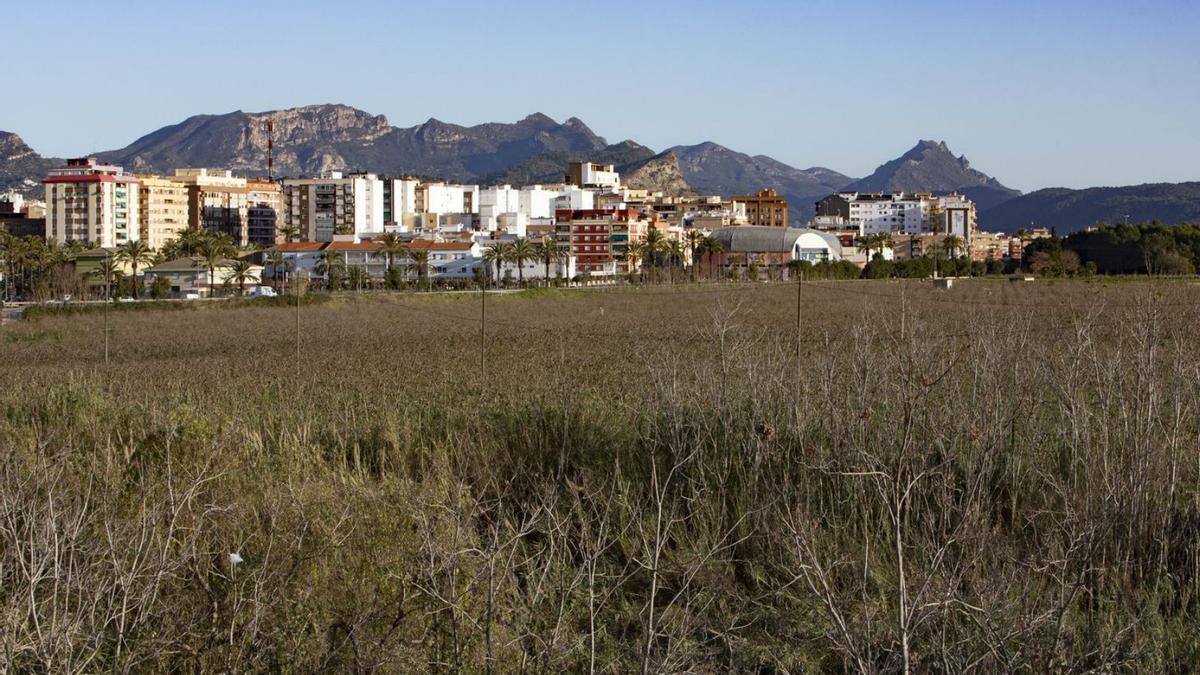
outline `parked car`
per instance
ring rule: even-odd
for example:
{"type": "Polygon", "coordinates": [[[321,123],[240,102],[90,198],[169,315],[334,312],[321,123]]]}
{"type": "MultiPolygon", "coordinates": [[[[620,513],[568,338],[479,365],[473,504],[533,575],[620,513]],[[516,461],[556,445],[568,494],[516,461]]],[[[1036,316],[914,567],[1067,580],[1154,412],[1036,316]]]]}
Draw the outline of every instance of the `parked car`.
{"type": "Polygon", "coordinates": [[[182,296],[184,300],[199,300],[201,296],[199,292],[195,291],[187,291],[182,296]]]}
{"type": "Polygon", "coordinates": [[[246,297],[256,298],[259,297],[277,297],[275,289],[269,286],[258,286],[253,288],[252,288],[246,293],[246,297]]]}

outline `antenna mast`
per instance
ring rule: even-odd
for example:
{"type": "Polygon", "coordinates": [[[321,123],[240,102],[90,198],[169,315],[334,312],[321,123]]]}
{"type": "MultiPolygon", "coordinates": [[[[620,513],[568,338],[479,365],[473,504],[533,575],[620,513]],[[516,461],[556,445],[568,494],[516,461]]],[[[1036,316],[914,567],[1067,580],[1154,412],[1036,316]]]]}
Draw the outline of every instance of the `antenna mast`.
{"type": "Polygon", "coordinates": [[[273,121],[269,117],[267,121],[268,141],[268,182],[273,182],[273,121]]]}

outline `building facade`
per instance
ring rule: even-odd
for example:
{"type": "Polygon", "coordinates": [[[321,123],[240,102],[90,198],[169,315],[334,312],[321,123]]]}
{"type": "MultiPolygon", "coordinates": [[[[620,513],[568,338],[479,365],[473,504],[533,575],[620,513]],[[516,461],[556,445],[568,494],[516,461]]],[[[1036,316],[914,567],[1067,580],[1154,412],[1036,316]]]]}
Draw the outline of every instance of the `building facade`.
{"type": "Polygon", "coordinates": [[[285,200],[285,224],[297,228],[301,238],[307,241],[324,242],[334,241],[334,235],[353,235],[356,242],[366,234],[384,232],[384,184],[375,174],[360,174],[344,175],[340,172],[327,172],[318,178],[284,180],[283,185],[285,200]]]}
{"type": "Polygon", "coordinates": [[[620,177],[613,164],[598,164],[590,162],[569,162],[565,181],[570,185],[579,187],[613,191],[620,188],[620,177]]]}
{"type": "Polygon", "coordinates": [[[279,184],[269,180],[246,180],[247,196],[247,244],[272,247],[279,239],[278,231],[284,211],[283,189],[279,184]]]}
{"type": "Polygon", "coordinates": [[[140,238],[139,180],[126,174],[120,166],[100,164],[96,158],[69,159],[66,166],[51,170],[44,180],[46,207],[45,240],[61,243],[79,241],[105,247],[112,247],[140,238]]]}
{"type": "Polygon", "coordinates": [[[821,229],[835,229],[838,225],[857,232],[859,236],[878,234],[905,235],[955,235],[968,242],[976,229],[975,204],[961,194],[934,196],[928,193],[878,193],[844,192],[828,196],[816,203],[816,222],[829,226],[821,229]]]}
{"type": "Polygon", "coordinates": [[[789,223],[789,214],[787,200],[782,196],[777,194],[775,190],[765,189],[752,195],[731,197],[731,201],[744,207],[746,220],[749,225],[758,226],[787,227],[789,223]]]}
{"type": "Polygon", "coordinates": [[[556,213],[556,236],[559,246],[575,258],[577,272],[598,275],[609,275],[637,271],[641,261],[631,259],[627,256],[629,244],[644,239],[649,226],[636,209],[563,210],[556,213]]]}
{"type": "Polygon", "coordinates": [[[140,237],[152,250],[158,250],[189,227],[189,190],[185,183],[157,176],[139,177],[140,227],[140,237]]]}
{"type": "Polygon", "coordinates": [[[189,198],[189,227],[227,234],[236,246],[248,245],[247,198],[246,179],[233,176],[232,171],[206,168],[179,168],[172,179],[187,186],[189,198]]]}

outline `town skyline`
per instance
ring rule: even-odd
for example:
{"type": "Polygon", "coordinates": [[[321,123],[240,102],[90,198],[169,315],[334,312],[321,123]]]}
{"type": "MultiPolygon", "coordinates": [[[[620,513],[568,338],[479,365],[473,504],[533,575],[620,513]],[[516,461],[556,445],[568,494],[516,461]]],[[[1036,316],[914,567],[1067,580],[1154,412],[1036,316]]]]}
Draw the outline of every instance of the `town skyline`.
{"type": "MultiPolygon", "coordinates": [[[[517,120],[537,110],[559,120],[577,116],[609,141],[631,139],[657,150],[709,141],[752,155],[764,154],[795,167],[823,166],[860,178],[922,137],[942,140],[1017,190],[1195,180],[1188,160],[1200,147],[1186,114],[1200,103],[1200,51],[1186,35],[1200,22],[1200,10],[1181,2],[1150,2],[1133,9],[1110,3],[996,9],[960,8],[924,2],[890,21],[872,2],[837,8],[759,3],[737,10],[708,4],[658,3],[615,24],[575,9],[517,3],[506,10],[470,2],[459,9],[452,39],[403,26],[440,25],[436,7],[393,9],[367,2],[345,6],[350,16],[374,18],[354,31],[325,33],[316,3],[263,3],[247,10],[220,3],[200,9],[138,5],[98,10],[68,1],[67,8],[88,27],[65,26],[60,37],[72,49],[47,49],[35,31],[15,31],[9,52],[11,85],[44,93],[5,113],[0,128],[16,133],[42,155],[67,157],[122,147],[145,134],[197,114],[276,110],[325,102],[340,103],[385,116],[394,126],[413,126],[431,118],[464,125],[517,120]],[[71,58],[80,51],[116,55],[131,26],[138,30],[137,54],[174,53],[184,25],[195,46],[165,59],[133,58],[98,82],[71,58]],[[554,26],[538,52],[558,58],[537,58],[498,37],[527,34],[531,27],[554,26]],[[75,122],[80,94],[96,103],[84,124],[75,122]],[[918,39],[930,30],[949,32],[955,49],[940,39],[918,39]],[[236,85],[218,77],[221,71],[244,73],[236,85]],[[160,82],[158,90],[138,93],[137,82],[160,82]],[[254,26],[270,21],[279,29],[256,33],[254,26]],[[826,27],[854,27],[854,39],[826,27]],[[236,26],[222,21],[236,10],[236,26]],[[572,44],[589,45],[572,57],[572,44]],[[48,74],[59,86],[41,86],[48,74]]],[[[14,26],[44,22],[44,10],[27,5],[9,10],[14,26]]]]}

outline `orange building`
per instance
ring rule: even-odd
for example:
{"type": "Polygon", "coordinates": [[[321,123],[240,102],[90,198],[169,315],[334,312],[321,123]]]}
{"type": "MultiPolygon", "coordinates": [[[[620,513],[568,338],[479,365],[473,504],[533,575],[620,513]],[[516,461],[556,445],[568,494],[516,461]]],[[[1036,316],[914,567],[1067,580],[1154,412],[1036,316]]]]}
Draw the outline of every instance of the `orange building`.
{"type": "Polygon", "coordinates": [[[749,225],[754,225],[784,227],[788,226],[788,205],[786,199],[771,189],[763,189],[753,195],[732,197],[730,201],[745,205],[746,217],[749,225]]]}

